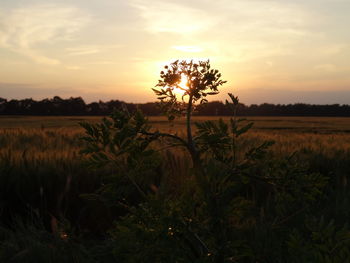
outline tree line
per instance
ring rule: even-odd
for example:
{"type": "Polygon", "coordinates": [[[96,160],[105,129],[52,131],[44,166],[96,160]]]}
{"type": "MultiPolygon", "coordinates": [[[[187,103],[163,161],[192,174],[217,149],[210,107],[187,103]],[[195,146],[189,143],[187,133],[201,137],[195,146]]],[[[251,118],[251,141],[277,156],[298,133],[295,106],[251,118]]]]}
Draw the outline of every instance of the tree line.
{"type": "MultiPolygon", "coordinates": [[[[109,115],[115,109],[126,107],[131,113],[139,109],[149,116],[156,116],[161,114],[161,110],[156,102],[143,103],[139,104],[133,103],[128,103],[118,100],[112,100],[105,102],[102,101],[87,103],[80,97],[71,97],[66,99],[56,96],[50,99],[47,98],[42,100],[25,99],[19,100],[14,99],[8,100],[0,97],[0,115],[87,115],[98,116],[109,115]]],[[[299,103],[291,104],[272,104],[268,103],[247,105],[240,103],[237,109],[237,114],[243,116],[339,116],[350,117],[350,105],[331,104],[321,105],[299,103]]],[[[214,101],[199,105],[195,108],[194,115],[205,116],[226,116],[232,114],[226,104],[220,101],[214,101]]]]}

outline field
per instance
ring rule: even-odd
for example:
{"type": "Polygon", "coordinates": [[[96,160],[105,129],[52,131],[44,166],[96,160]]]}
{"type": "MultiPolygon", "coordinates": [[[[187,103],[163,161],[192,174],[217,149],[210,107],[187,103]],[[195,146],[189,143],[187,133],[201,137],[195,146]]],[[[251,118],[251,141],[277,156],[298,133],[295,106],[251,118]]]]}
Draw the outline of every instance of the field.
{"type": "MultiPolygon", "coordinates": [[[[254,122],[253,129],[245,136],[252,141],[259,141],[265,139],[274,140],[277,144],[272,148],[280,154],[286,154],[305,148],[324,153],[330,153],[339,150],[346,151],[350,149],[350,118],[314,117],[248,117],[247,122],[254,122]]],[[[0,152],[11,150],[14,151],[33,151],[37,154],[46,155],[74,154],[80,149],[81,145],[79,138],[83,133],[83,129],[79,126],[79,122],[98,123],[103,117],[74,117],[60,116],[56,117],[18,116],[0,116],[0,152]]],[[[185,123],[184,119],[178,119],[173,122],[169,123],[165,117],[150,117],[149,120],[151,125],[156,129],[172,133],[176,133],[182,136],[185,130],[185,123]]],[[[207,120],[216,120],[221,117],[211,117],[198,116],[193,118],[195,122],[201,122],[207,120]]],[[[222,117],[225,121],[229,117],[222,117]]]]}
{"type": "MultiPolygon", "coordinates": [[[[56,234],[60,237],[55,245],[58,252],[66,246],[66,237],[78,232],[82,239],[72,239],[69,244],[87,246],[96,245],[95,249],[101,249],[101,242],[110,241],[106,239],[106,231],[112,227],[117,217],[112,213],[125,214],[120,208],[115,211],[94,195],[105,182],[103,178],[116,173],[116,169],[106,166],[91,168],[85,164],[85,159],[79,152],[86,144],[81,139],[85,132],[77,123],[82,122],[98,123],[102,117],[54,117],[0,116],[0,214],[1,224],[12,225],[14,218],[28,217],[28,213],[35,218],[41,218],[45,229],[56,234]],[[91,240],[86,245],[85,240],[91,240]],[[88,198],[82,198],[86,194],[88,198]]],[[[284,168],[284,159],[293,154],[295,163],[286,169],[299,176],[299,166],[305,171],[311,174],[319,174],[328,178],[328,185],[323,196],[315,204],[314,210],[305,210],[306,218],[311,214],[319,218],[335,222],[335,227],[332,231],[330,239],[336,239],[342,235],[341,230],[350,214],[348,207],[349,203],[350,146],[350,118],[279,117],[250,117],[246,120],[254,122],[254,127],[239,140],[238,150],[243,152],[247,149],[268,140],[275,140],[263,165],[253,169],[256,174],[264,173],[269,162],[273,163],[284,168]]],[[[304,203],[291,202],[290,207],[294,210],[289,214],[275,217],[270,223],[268,216],[263,216],[264,211],[274,204],[270,199],[265,200],[272,192],[263,184],[261,189],[251,191],[257,187],[255,183],[244,187],[247,200],[260,205],[256,214],[258,219],[245,219],[244,223],[237,223],[238,229],[246,236],[247,222],[254,222],[255,235],[251,244],[258,258],[265,254],[283,257],[283,247],[279,252],[270,244],[269,235],[262,234],[269,226],[276,235],[287,231],[275,226],[277,221],[286,222],[304,203]],[[266,242],[265,247],[254,247],[261,242],[266,242]]],[[[190,163],[182,151],[171,151],[154,143],[153,147],[158,150],[165,160],[167,176],[158,180],[169,196],[179,195],[179,189],[185,189],[187,184],[192,181],[188,177],[190,163]]],[[[5,235],[5,242],[0,249],[4,248],[3,258],[8,254],[19,254],[33,244],[39,244],[41,251],[51,251],[51,245],[47,245],[47,239],[38,234],[41,230],[35,230],[34,234],[27,229],[19,230],[6,235],[2,232],[0,224],[0,244],[5,235]]],[[[155,129],[185,137],[185,125],[183,118],[170,123],[164,117],[149,117],[150,123],[155,129]]],[[[82,257],[84,260],[72,262],[85,262],[86,251],[76,247],[72,258],[82,257]]],[[[116,192],[131,191],[125,185],[124,181],[118,182],[116,192]]],[[[112,236],[114,246],[118,248],[121,232],[112,236]]],[[[216,117],[194,117],[195,122],[219,119],[216,117]]],[[[95,256],[111,251],[93,251],[95,256]]],[[[135,191],[129,199],[135,202],[135,191]]],[[[64,258],[60,257],[61,262],[70,262],[64,258]]],[[[242,211],[238,210],[240,215],[246,216],[242,211]]],[[[344,246],[349,243],[340,240],[344,246]]],[[[119,255],[123,252],[112,250],[119,255]]],[[[33,252],[34,259],[39,256],[33,252]]],[[[105,243],[106,249],[111,244],[105,243]]],[[[106,197],[111,198],[109,191],[106,197]]],[[[305,232],[307,237],[311,232],[305,232]]],[[[92,262],[105,262],[97,260],[92,262]]],[[[227,117],[222,118],[227,121],[227,117]]]]}
{"type": "MultiPolygon", "coordinates": [[[[350,133],[350,118],[342,117],[247,117],[246,120],[254,122],[253,130],[266,131],[273,131],[277,132],[284,131],[302,133],[326,134],[339,133],[350,133]]],[[[82,116],[80,117],[72,116],[5,116],[0,116],[0,129],[7,129],[22,128],[26,129],[31,128],[35,129],[39,128],[43,129],[48,128],[52,129],[67,128],[79,128],[79,122],[83,121],[90,122],[96,122],[100,121],[102,117],[97,116],[92,117],[82,116]]],[[[150,123],[162,130],[169,129],[169,121],[164,117],[155,117],[149,117],[150,123]]],[[[195,122],[199,122],[207,120],[216,120],[222,118],[227,121],[228,117],[212,116],[194,116],[193,119],[195,122]]],[[[185,125],[184,119],[180,118],[171,123],[171,129],[175,131],[179,131],[183,129],[185,125]]]]}

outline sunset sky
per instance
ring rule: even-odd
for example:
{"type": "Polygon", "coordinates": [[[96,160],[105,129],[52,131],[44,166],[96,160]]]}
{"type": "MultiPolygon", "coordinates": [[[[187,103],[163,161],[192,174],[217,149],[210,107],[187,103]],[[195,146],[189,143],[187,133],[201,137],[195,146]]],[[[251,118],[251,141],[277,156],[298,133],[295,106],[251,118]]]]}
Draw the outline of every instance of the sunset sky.
{"type": "Polygon", "coordinates": [[[156,100],[151,90],[156,83],[162,66],[176,59],[210,59],[212,66],[220,70],[227,83],[221,90],[221,94],[211,98],[217,100],[224,100],[228,91],[238,95],[243,103],[293,103],[297,102],[350,104],[350,0],[176,0],[59,0],[1,0],[0,9],[0,96],[9,99],[31,97],[37,99],[58,95],[62,97],[81,96],[87,101],[117,99],[129,102],[144,102],[156,100]]]}

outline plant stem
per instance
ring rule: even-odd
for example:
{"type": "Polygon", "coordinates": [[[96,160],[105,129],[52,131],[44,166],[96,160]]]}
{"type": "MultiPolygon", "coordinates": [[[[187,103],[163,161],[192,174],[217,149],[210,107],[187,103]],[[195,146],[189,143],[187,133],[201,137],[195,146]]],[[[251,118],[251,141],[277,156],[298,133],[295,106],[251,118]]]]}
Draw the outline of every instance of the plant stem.
{"type": "Polygon", "coordinates": [[[149,132],[141,131],[140,133],[144,135],[153,136],[168,137],[176,140],[180,142],[182,146],[188,147],[188,145],[186,141],[180,137],[176,135],[165,133],[153,132],[149,132]]]}
{"type": "Polygon", "coordinates": [[[198,155],[193,140],[191,125],[191,120],[193,104],[193,95],[190,95],[187,107],[186,116],[187,135],[187,140],[190,153],[192,157],[195,166],[195,164],[196,160],[197,162],[198,155]]]}

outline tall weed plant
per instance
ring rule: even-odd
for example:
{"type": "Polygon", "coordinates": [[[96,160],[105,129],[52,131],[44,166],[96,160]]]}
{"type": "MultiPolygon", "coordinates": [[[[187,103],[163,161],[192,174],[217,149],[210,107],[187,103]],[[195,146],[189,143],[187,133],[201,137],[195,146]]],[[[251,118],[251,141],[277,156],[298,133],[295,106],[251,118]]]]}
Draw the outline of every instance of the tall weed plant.
{"type": "Polygon", "coordinates": [[[230,94],[226,104],[232,109],[232,117],[228,124],[222,120],[197,123],[196,130],[192,131],[192,116],[196,105],[206,103],[208,96],[219,94],[219,87],[225,84],[218,70],[212,69],[209,61],[175,61],[161,70],[159,82],[153,90],[159,101],[159,105],[170,122],[179,116],[186,116],[186,136],[154,130],[140,111],[131,113],[124,109],[117,110],[111,117],[97,124],[80,123],[87,133],[84,139],[88,146],[83,151],[92,167],[113,167],[115,173],[105,178],[105,182],[95,195],[86,198],[103,200],[109,207],[122,207],[125,213],[117,218],[110,234],[114,255],[123,262],[314,262],[346,262],[349,250],[347,246],[348,229],[346,225],[335,225],[331,219],[322,219],[312,208],[321,206],[322,196],[326,191],[328,178],[322,174],[313,172],[293,154],[278,159],[269,152],[274,141],[264,141],[250,148],[240,149],[240,139],[254,125],[235,116],[239,102],[238,97],[230,94]],[[183,158],[190,161],[190,165],[185,172],[173,167],[169,169],[169,160],[175,160],[173,149],[181,149],[183,158]],[[177,190],[170,186],[169,175],[182,178],[177,190]],[[175,94],[175,88],[183,90],[182,99],[175,94]],[[333,254],[339,252],[338,257],[329,257],[330,250],[333,254]],[[180,85],[184,78],[187,82],[185,87],[180,85]],[[317,227],[310,227],[310,222],[316,222],[317,227]],[[333,240],[336,247],[328,240],[333,240]],[[315,238],[307,239],[310,235],[315,238]]]}

